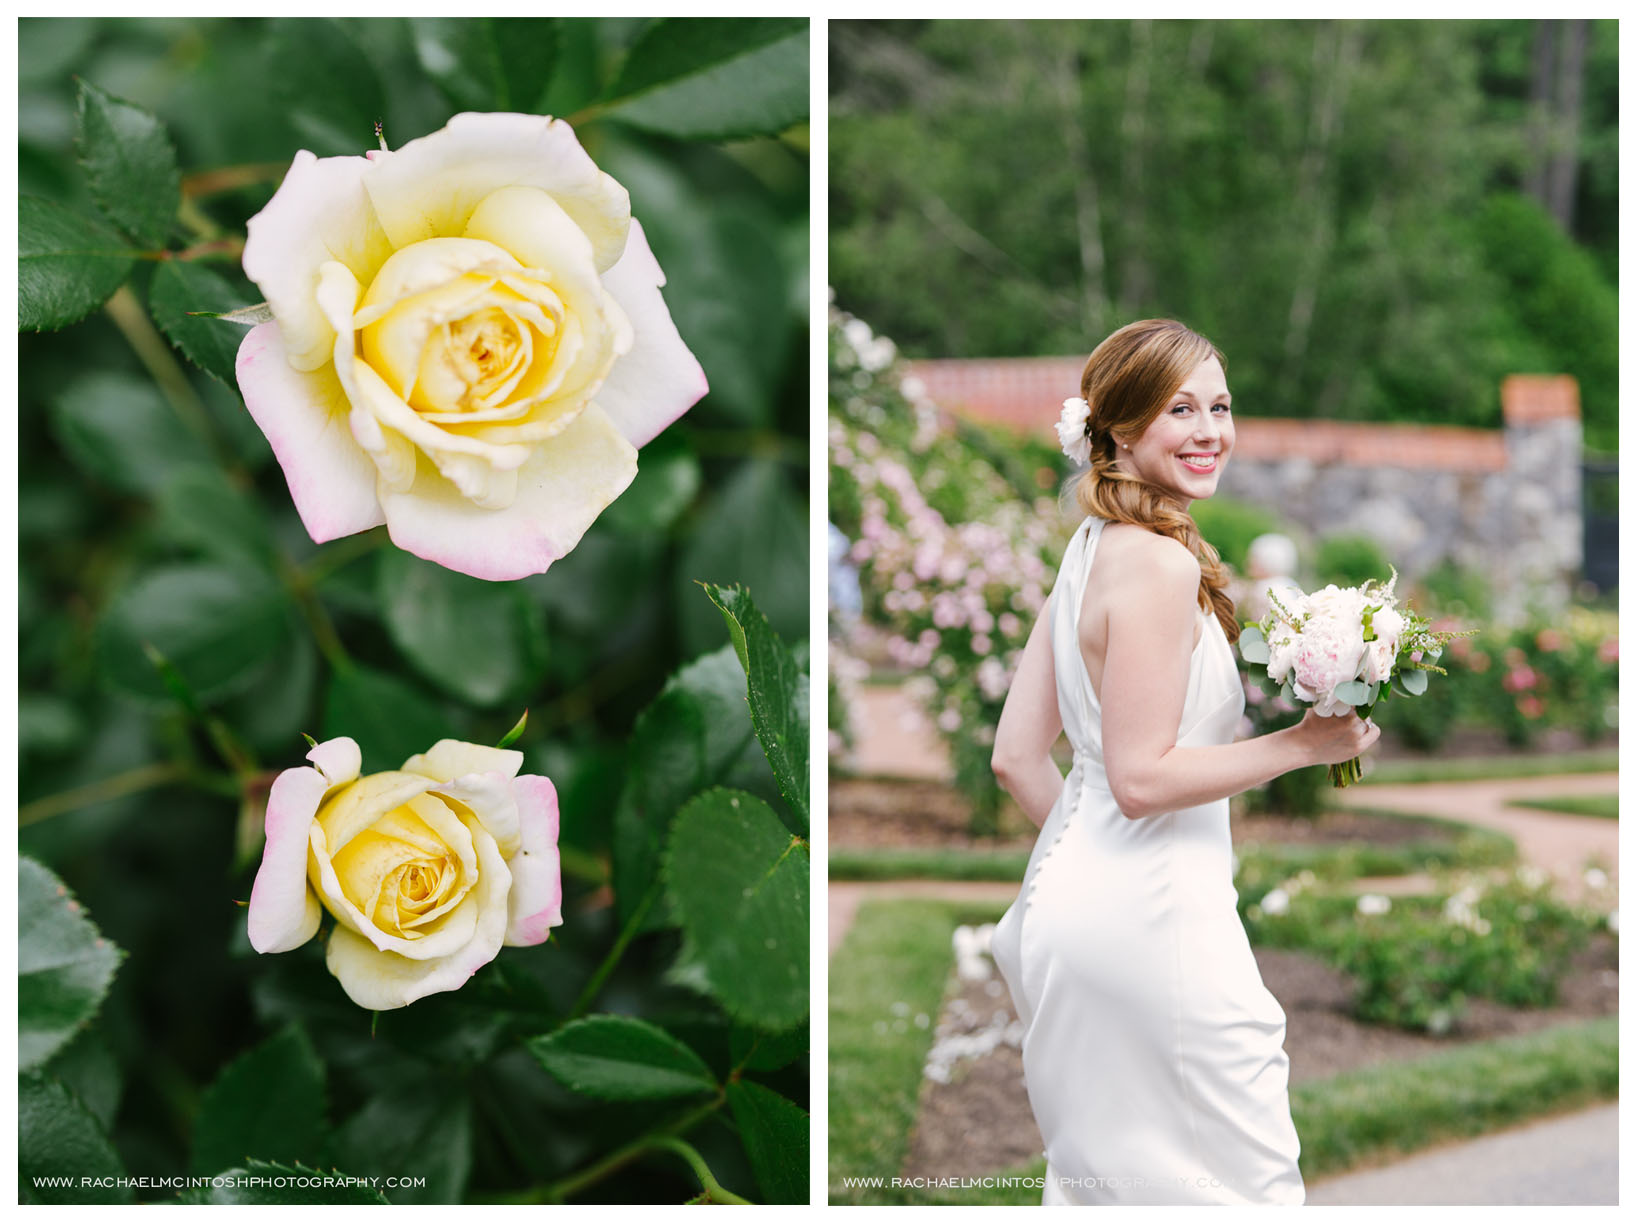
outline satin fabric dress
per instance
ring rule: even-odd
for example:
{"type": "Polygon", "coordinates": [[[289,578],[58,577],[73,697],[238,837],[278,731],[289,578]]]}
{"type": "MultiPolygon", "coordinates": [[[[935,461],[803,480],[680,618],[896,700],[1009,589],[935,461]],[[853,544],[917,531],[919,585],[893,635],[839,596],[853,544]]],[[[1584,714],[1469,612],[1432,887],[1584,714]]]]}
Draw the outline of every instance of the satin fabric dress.
{"type": "MultiPolygon", "coordinates": [[[[1073,536],[1048,605],[1056,685],[1064,730],[1074,751],[1073,765],[1032,853],[1020,895],[995,929],[991,950],[1026,1029],[1022,1049],[1029,1098],[1046,1147],[1045,1204],[1302,1204],[1306,1195],[1298,1166],[1300,1144],[1289,1110],[1284,1010],[1264,985],[1236,909],[1227,799],[1137,820],[1123,815],[1110,792],[1102,760],[1101,713],[1080,650],[1076,623],[1104,519],[1089,518],[1073,536]]],[[[1176,743],[1191,746],[1232,743],[1245,706],[1232,648],[1215,617],[1203,612],[1176,743]]]]}

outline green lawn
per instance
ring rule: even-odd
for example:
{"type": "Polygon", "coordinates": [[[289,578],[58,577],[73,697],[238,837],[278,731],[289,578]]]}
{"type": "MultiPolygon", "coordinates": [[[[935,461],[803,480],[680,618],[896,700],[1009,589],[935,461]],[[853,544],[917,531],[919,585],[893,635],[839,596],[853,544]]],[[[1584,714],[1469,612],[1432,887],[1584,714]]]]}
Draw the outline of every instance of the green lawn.
{"type": "Polygon", "coordinates": [[[1618,794],[1601,795],[1579,795],[1509,800],[1509,806],[1544,810],[1552,812],[1612,819],[1618,819],[1618,794]]]}
{"type": "MultiPolygon", "coordinates": [[[[921,1014],[936,1020],[951,962],[950,934],[957,923],[993,920],[1001,912],[994,907],[918,899],[866,902],[830,967],[830,1200],[839,1204],[1038,1204],[1039,1188],[1019,1185],[929,1192],[903,1188],[843,1187],[845,1177],[892,1177],[903,1165],[931,1032],[914,1021],[921,1014]]],[[[1416,1151],[1439,1141],[1481,1134],[1529,1118],[1617,1096],[1617,1018],[1608,1017],[1516,1037],[1457,1046],[1425,1058],[1358,1070],[1292,1088],[1290,1105],[1302,1144],[1301,1166],[1306,1179],[1334,1174],[1393,1153],[1416,1151]]],[[[1016,1179],[1041,1177],[1042,1161],[1027,1167],[995,1172],[1016,1179]]]]}
{"type": "Polygon", "coordinates": [[[1613,772],[1619,769],[1618,749],[1588,749],[1574,752],[1439,759],[1407,759],[1377,763],[1372,772],[1358,785],[1484,780],[1545,776],[1551,774],[1613,772]]]}

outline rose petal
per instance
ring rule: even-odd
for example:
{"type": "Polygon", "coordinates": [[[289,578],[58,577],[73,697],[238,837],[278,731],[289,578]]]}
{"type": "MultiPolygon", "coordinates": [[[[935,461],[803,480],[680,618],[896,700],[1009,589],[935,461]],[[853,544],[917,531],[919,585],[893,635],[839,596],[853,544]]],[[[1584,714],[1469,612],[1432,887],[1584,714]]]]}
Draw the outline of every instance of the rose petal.
{"type": "Polygon", "coordinates": [[[241,343],[236,360],[237,379],[248,410],[266,437],[285,475],[294,504],[308,533],[317,544],[372,528],[385,521],[376,494],[376,467],[352,435],[349,425],[351,405],[333,370],[327,368],[304,373],[290,366],[277,322],[267,322],[254,327],[241,343]]]}
{"type": "Polygon", "coordinates": [[[335,333],[314,299],[319,267],[326,261],[340,261],[366,284],[393,250],[364,190],[363,176],[370,162],[364,157],[318,158],[304,150],[297,154],[273,198],[248,224],[242,263],[246,275],[260,288],[282,330],[289,360],[301,370],[314,370],[330,361],[335,333]]]}
{"type": "Polygon", "coordinates": [[[478,916],[471,938],[459,949],[435,960],[414,960],[375,948],[368,941],[342,926],[335,927],[327,948],[326,963],[347,994],[359,1006],[373,1010],[388,1010],[406,1005],[429,994],[457,989],[499,952],[507,929],[507,897],[512,882],[508,866],[489,838],[478,838],[479,881],[468,901],[478,916]]]}
{"type": "Polygon", "coordinates": [[[469,773],[451,781],[436,784],[435,793],[466,806],[496,842],[503,857],[510,859],[518,850],[520,839],[518,804],[513,790],[514,782],[511,772],[469,773]]]}
{"type": "Polygon", "coordinates": [[[408,143],[391,153],[372,160],[362,179],[377,214],[395,249],[433,237],[461,235],[478,204],[493,192],[509,186],[537,187],[548,192],[590,239],[599,271],[614,265],[624,248],[630,215],[629,196],[623,187],[596,167],[566,122],[548,117],[502,113],[466,113],[455,115],[443,129],[408,143]]]}
{"type": "Polygon", "coordinates": [[[270,788],[265,819],[266,842],[252,892],[246,921],[250,943],[259,954],[287,951],[303,944],[316,933],[320,920],[320,905],[307,883],[309,832],[330,782],[317,769],[298,767],[280,772],[270,788]]]}
{"type": "Polygon", "coordinates": [[[636,472],[636,452],[595,404],[552,441],[542,445],[519,470],[516,497],[505,509],[486,510],[473,505],[455,487],[423,466],[407,493],[379,490],[393,544],[404,550],[453,570],[489,580],[511,580],[546,571],[551,563],[571,550],[600,512],[629,485],[636,472]]]}
{"type": "Polygon", "coordinates": [[[510,779],[515,777],[524,760],[523,752],[513,749],[501,749],[450,739],[437,741],[426,753],[411,757],[403,766],[404,772],[415,773],[441,781],[451,781],[466,774],[500,772],[510,779]]]}
{"type": "Polygon", "coordinates": [[[562,891],[559,848],[559,808],[555,788],[548,778],[527,774],[516,779],[514,786],[521,826],[522,849],[507,863],[513,876],[508,905],[509,918],[505,942],[511,946],[531,946],[545,941],[551,927],[561,924],[562,891]]]}
{"type": "Polygon", "coordinates": [[[639,222],[633,219],[624,257],[604,275],[604,286],[624,310],[634,330],[633,348],[617,361],[597,395],[596,401],[632,445],[640,448],[707,393],[708,387],[702,368],[682,340],[660,291],[666,279],[651,251],[639,222]]]}
{"type": "Polygon", "coordinates": [[[337,737],[315,745],[307,754],[307,758],[327,779],[331,787],[336,787],[358,779],[361,768],[361,753],[356,741],[348,737],[337,737]]]}
{"type": "Polygon", "coordinates": [[[413,940],[391,935],[381,930],[345,895],[330,857],[323,828],[315,823],[309,832],[314,882],[326,908],[336,917],[339,929],[348,929],[378,949],[395,953],[400,960],[441,960],[456,953],[468,943],[482,918],[475,899],[482,887],[485,859],[483,847],[489,847],[495,858],[504,864],[493,844],[493,839],[479,829],[472,838],[478,862],[478,882],[464,900],[444,918],[438,929],[413,940]]]}

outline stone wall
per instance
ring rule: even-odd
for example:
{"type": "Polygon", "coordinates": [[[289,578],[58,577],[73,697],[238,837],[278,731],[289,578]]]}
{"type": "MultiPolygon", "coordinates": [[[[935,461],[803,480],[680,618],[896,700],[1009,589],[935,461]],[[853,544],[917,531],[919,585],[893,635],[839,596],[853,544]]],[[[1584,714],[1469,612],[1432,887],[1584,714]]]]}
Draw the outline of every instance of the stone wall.
{"type": "MultiPolygon", "coordinates": [[[[1496,430],[1436,426],[1239,417],[1234,457],[1224,469],[1220,492],[1269,509],[1310,537],[1299,542],[1308,558],[1317,539],[1345,533],[1370,535],[1405,576],[1417,578],[1447,559],[1490,575],[1499,618],[1519,619],[1533,608],[1552,613],[1565,606],[1582,567],[1582,436],[1577,385],[1569,376],[1514,375],[1501,388],[1504,428],[1496,430]]],[[[1077,390],[1083,358],[911,362],[908,373],[940,408],[969,418],[1051,438],[1060,403],[1077,390]]]]}

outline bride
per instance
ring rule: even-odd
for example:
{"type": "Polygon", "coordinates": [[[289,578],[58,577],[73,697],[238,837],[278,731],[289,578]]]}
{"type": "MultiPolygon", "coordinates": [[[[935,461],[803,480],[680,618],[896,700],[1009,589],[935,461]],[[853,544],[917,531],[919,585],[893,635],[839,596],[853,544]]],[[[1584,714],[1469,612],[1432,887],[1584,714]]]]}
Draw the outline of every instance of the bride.
{"type": "Polygon", "coordinates": [[[1284,1011],[1264,986],[1236,910],[1227,798],[1294,768],[1355,758],[1377,740],[1378,729],[1359,718],[1307,716],[1293,727],[1234,743],[1245,700],[1230,642],[1239,636],[1225,568],[1187,514],[1191,501],[1212,495],[1236,440],[1222,355],[1208,340],[1173,320],[1144,320],[1115,331],[1093,351],[1059,431],[1068,453],[1089,465],[1075,491],[1087,518],[1071,539],[1048,605],[1030,634],[997,729],[992,761],[997,778],[1041,830],[1017,900],[995,930],[993,952],[1026,1029],[1022,1052],[1031,1105],[1046,1145],[1045,1203],[1301,1204],[1300,1142],[1290,1116],[1284,1011]],[[1049,754],[1062,729],[1074,750],[1066,778],[1049,754]]]}

